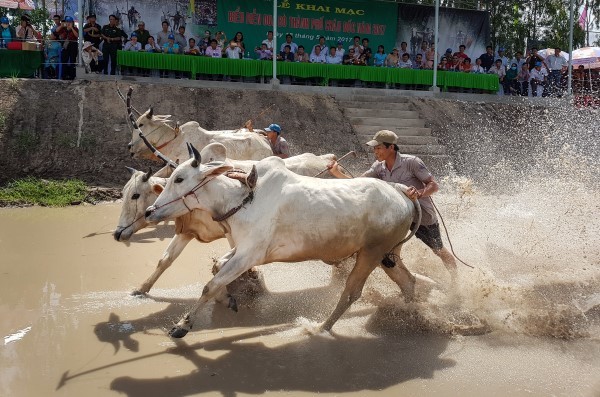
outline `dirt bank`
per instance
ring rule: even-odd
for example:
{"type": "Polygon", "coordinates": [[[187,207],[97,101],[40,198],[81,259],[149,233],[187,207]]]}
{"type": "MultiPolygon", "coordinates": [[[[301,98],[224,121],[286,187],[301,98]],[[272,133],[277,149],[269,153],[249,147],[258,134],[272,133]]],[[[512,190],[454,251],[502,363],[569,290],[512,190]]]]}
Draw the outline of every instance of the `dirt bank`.
{"type": "MultiPolygon", "coordinates": [[[[115,83],[82,81],[70,83],[57,81],[21,80],[0,80],[0,91],[4,93],[0,100],[0,150],[3,154],[0,159],[0,184],[12,179],[30,175],[48,178],[80,178],[95,185],[122,186],[129,176],[124,167],[145,168],[153,163],[134,160],[129,157],[127,147],[131,134],[125,119],[125,107],[116,94],[115,83]]],[[[332,98],[327,96],[237,90],[170,87],[163,85],[134,85],[133,105],[141,111],[153,105],[156,114],[172,114],[174,119],[183,122],[195,120],[206,129],[233,129],[241,127],[246,120],[253,118],[255,126],[263,127],[273,122],[280,123],[294,153],[311,152],[318,154],[334,152],[341,155],[351,150],[364,151],[356,139],[351,127],[332,98]],[[256,117],[271,104],[276,104],[260,118],[256,117]]],[[[126,91],[127,85],[121,83],[121,90],[126,91]]]]}
{"type": "MultiPolygon", "coordinates": [[[[131,134],[125,119],[124,105],[117,96],[115,82],[72,82],[4,79],[0,81],[0,136],[0,185],[11,179],[30,175],[48,178],[80,178],[93,185],[121,187],[129,176],[124,167],[145,168],[154,163],[134,160],[129,157],[127,147],[131,134]]],[[[525,175],[543,163],[544,172],[552,174],[555,170],[547,166],[554,158],[558,162],[566,156],[577,164],[582,159],[597,159],[599,126],[597,112],[577,111],[571,107],[545,107],[520,104],[477,103],[443,99],[411,98],[411,102],[446,147],[453,171],[477,180],[500,184],[506,175],[516,174],[525,175]]],[[[304,152],[344,154],[351,150],[358,150],[359,158],[350,165],[353,170],[364,170],[369,164],[366,153],[332,96],[322,95],[231,89],[194,88],[139,83],[134,85],[133,105],[142,111],[153,105],[157,114],[172,114],[174,119],[183,122],[195,120],[208,129],[238,128],[249,118],[254,119],[256,126],[263,127],[272,122],[280,123],[296,154],[304,152]],[[275,105],[257,118],[271,104],[275,105]]],[[[589,172],[597,177],[600,173],[595,169],[589,172]]],[[[121,82],[121,89],[125,91],[128,84],[121,82]]]]}

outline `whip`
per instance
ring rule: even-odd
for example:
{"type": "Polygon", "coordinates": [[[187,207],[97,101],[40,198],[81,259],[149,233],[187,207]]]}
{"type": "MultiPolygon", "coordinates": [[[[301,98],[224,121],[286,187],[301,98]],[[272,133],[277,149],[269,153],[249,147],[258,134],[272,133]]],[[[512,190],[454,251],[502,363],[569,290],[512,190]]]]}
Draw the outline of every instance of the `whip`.
{"type": "MultiPolygon", "coordinates": [[[[349,152],[337,160],[337,162],[338,164],[347,157],[351,155],[356,158],[357,156],[356,152],[355,151],[351,151],[349,152]]],[[[329,168],[326,168],[315,175],[314,176],[314,177],[318,177],[319,176],[325,172],[329,170],[329,168]]],[[[348,172],[349,172],[347,169],[342,166],[342,168],[348,172]]]]}

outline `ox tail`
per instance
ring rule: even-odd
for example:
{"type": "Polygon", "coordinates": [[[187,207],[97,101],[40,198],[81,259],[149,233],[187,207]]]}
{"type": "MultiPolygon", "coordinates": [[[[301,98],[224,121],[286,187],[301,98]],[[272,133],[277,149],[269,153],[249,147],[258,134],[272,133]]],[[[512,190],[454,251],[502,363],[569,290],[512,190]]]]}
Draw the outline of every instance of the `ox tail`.
{"type": "Polygon", "coordinates": [[[385,254],[381,262],[385,267],[391,268],[395,266],[396,262],[395,254],[393,253],[396,248],[401,245],[406,243],[408,241],[413,237],[420,226],[422,217],[422,212],[420,204],[418,199],[413,201],[415,208],[416,212],[416,216],[413,216],[413,221],[414,227],[411,228],[408,236],[407,236],[392,248],[389,252],[385,254]]]}

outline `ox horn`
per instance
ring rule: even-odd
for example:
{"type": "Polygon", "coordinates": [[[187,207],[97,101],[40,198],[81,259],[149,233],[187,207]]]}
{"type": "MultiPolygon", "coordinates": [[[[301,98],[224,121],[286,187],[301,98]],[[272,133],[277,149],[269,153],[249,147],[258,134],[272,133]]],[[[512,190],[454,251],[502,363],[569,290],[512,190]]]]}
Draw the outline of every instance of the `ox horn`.
{"type": "Polygon", "coordinates": [[[149,170],[144,176],[143,175],[142,182],[147,182],[150,177],[151,177],[152,173],[152,169],[150,167],[149,170]]]}
{"type": "Polygon", "coordinates": [[[257,174],[257,170],[255,165],[253,165],[250,174],[247,176],[246,181],[247,186],[251,189],[254,189],[256,185],[258,176],[257,174]]]}
{"type": "Polygon", "coordinates": [[[148,119],[152,119],[153,115],[153,107],[151,106],[148,111],[146,116],[148,119]]]}
{"type": "Polygon", "coordinates": [[[201,156],[197,149],[190,143],[187,143],[188,147],[188,151],[190,155],[191,158],[195,158],[191,165],[195,168],[201,163],[201,156]]]}
{"type": "Polygon", "coordinates": [[[125,167],[131,174],[132,176],[136,171],[137,173],[137,170],[133,168],[127,166],[125,167]]]}

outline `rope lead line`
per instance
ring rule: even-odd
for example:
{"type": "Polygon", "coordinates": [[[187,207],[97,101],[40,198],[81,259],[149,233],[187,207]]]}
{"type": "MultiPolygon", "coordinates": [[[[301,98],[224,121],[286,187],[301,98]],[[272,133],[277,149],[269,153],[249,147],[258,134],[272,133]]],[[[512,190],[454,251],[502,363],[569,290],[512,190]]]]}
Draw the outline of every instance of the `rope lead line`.
{"type": "Polygon", "coordinates": [[[451,251],[454,257],[461,263],[466,266],[470,268],[475,269],[475,267],[470,265],[466,263],[458,257],[454,251],[445,223],[442,215],[435,204],[433,200],[430,195],[431,204],[432,203],[442,223],[451,251]]]}

